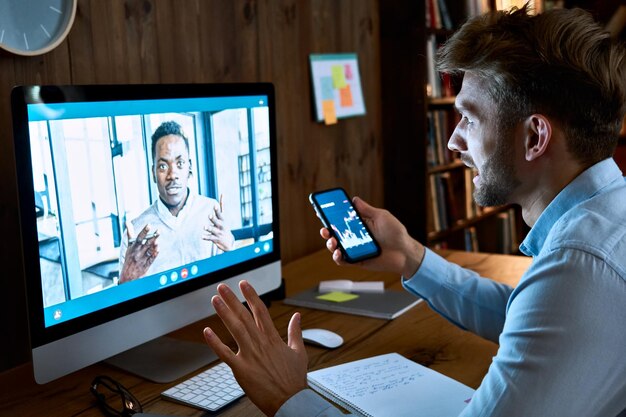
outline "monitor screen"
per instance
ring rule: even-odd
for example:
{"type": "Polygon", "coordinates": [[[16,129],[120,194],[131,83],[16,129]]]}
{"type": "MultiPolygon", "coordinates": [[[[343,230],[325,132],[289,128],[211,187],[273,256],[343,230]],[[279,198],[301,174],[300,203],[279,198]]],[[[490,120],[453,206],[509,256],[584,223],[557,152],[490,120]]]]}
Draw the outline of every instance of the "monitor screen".
{"type": "Polygon", "coordinates": [[[72,86],[41,86],[15,87],[12,96],[17,174],[30,332],[36,380],[44,382],[103,359],[211,314],[209,299],[218,282],[248,278],[262,294],[280,286],[280,265],[273,86],[269,84],[232,84],[72,86]],[[96,347],[105,339],[106,347],[96,347]]]}

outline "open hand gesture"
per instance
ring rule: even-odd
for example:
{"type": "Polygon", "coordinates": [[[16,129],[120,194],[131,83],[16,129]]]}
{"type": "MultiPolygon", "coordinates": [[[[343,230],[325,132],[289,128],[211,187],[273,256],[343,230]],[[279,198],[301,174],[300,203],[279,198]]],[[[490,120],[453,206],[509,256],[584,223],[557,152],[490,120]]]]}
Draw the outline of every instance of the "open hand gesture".
{"type": "Polygon", "coordinates": [[[300,327],[300,313],[295,313],[288,324],[288,343],[282,340],[273,323],[270,314],[252,286],[246,281],[240,281],[239,287],[249,306],[252,314],[245,308],[227,285],[221,284],[217,287],[218,293],[211,301],[217,313],[235,339],[239,350],[235,353],[209,328],[204,329],[204,336],[207,343],[214,351],[232,370],[235,377],[252,402],[256,405],[268,416],[273,416],[284,402],[298,392],[307,387],[307,367],[308,361],[300,327]]]}
{"type": "Polygon", "coordinates": [[[158,255],[158,229],[150,235],[150,225],[145,225],[136,238],[133,237],[134,233],[132,223],[126,222],[126,229],[128,240],[128,246],[126,252],[123,266],[120,274],[119,283],[131,281],[144,276],[158,255]]]}
{"type": "Polygon", "coordinates": [[[233,248],[235,239],[234,236],[228,227],[224,224],[223,209],[223,195],[220,195],[219,205],[214,206],[213,212],[208,215],[208,224],[204,227],[204,231],[202,237],[205,240],[215,243],[217,247],[223,251],[229,251],[233,248]]]}

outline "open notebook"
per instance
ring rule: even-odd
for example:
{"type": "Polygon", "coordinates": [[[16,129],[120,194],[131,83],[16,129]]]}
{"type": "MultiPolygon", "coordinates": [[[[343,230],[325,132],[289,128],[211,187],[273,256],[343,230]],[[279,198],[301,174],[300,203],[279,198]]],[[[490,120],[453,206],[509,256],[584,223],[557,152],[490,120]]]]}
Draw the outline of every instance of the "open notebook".
{"type": "Polygon", "coordinates": [[[396,353],[390,353],[314,371],[308,373],[308,381],[311,388],[330,400],[359,416],[378,417],[457,417],[470,401],[474,390],[452,379],[433,370],[418,364],[396,353]]]}

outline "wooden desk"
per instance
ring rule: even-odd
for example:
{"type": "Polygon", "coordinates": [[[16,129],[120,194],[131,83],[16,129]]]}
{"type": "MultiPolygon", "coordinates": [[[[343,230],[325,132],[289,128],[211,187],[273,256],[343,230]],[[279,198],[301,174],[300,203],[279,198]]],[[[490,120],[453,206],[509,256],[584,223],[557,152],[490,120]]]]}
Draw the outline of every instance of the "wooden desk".
{"type": "MultiPolygon", "coordinates": [[[[335,331],[343,336],[345,344],[336,350],[308,347],[309,366],[311,370],[389,352],[397,352],[423,365],[430,367],[476,389],[485,375],[498,346],[455,327],[432,311],[424,302],[404,314],[391,321],[300,308],[303,328],[322,327],[335,331]]],[[[0,416],[102,416],[89,391],[89,386],[95,375],[106,374],[121,382],[143,403],[145,412],[187,416],[202,416],[202,411],[160,399],[159,393],[174,384],[155,384],[103,364],[97,364],[42,386],[35,383],[32,376],[32,367],[28,364],[0,374],[0,416]]],[[[401,288],[399,277],[393,274],[371,272],[349,267],[336,267],[325,249],[284,266],[283,271],[288,295],[313,287],[319,280],[344,278],[356,280],[384,280],[387,288],[401,288]]],[[[483,275],[514,286],[530,263],[530,258],[512,256],[445,251],[441,254],[451,261],[474,270],[483,275]]],[[[202,342],[201,330],[209,323],[225,341],[233,342],[215,316],[172,333],[175,337],[202,342]]],[[[285,338],[288,321],[297,308],[275,301],[269,310],[280,332],[285,338]]],[[[263,416],[258,409],[245,397],[221,412],[221,416],[263,416]]]]}

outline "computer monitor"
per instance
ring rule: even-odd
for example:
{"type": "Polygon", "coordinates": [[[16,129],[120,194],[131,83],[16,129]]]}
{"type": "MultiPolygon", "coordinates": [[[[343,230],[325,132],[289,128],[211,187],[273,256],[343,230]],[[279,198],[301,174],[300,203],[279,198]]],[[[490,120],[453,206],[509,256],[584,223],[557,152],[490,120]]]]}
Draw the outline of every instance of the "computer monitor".
{"type": "MultiPolygon", "coordinates": [[[[170,343],[144,343],[213,314],[210,299],[220,281],[234,285],[244,277],[263,295],[281,285],[274,93],[273,85],[266,83],[242,84],[30,86],[18,86],[11,92],[21,232],[33,366],[36,382],[44,383],[140,345],[158,355],[161,347],[171,348],[170,343]]],[[[143,351],[130,357],[131,364],[144,360],[144,368],[167,368],[167,362],[153,363],[143,351]]],[[[191,370],[183,364],[179,374],[147,377],[163,383],[191,370]]],[[[199,343],[200,365],[214,357],[208,347],[199,343]]],[[[174,362],[192,355],[192,349],[185,346],[181,356],[170,352],[165,355],[174,362]]]]}

